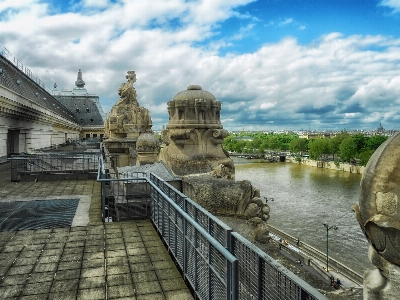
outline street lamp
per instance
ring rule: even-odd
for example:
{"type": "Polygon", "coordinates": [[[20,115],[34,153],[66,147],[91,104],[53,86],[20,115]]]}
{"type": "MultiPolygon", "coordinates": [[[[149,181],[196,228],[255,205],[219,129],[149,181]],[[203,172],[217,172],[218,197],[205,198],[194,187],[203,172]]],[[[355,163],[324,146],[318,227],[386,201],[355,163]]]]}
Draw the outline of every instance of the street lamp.
{"type": "Polygon", "coordinates": [[[323,223],[324,227],[325,225],[326,231],[326,271],[328,272],[329,268],[328,270],[328,257],[329,259],[328,252],[328,233],[330,229],[338,230],[337,229],[339,228],[336,225],[330,226],[326,223],[323,223]]]}

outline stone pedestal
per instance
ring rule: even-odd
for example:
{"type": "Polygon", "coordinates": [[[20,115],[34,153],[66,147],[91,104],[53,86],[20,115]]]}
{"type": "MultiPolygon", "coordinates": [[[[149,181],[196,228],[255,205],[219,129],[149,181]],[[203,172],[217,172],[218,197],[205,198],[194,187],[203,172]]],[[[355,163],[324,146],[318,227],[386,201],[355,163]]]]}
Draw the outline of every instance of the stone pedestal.
{"type": "Polygon", "coordinates": [[[104,140],[104,144],[108,152],[111,156],[113,161],[116,163],[116,167],[131,166],[136,165],[137,156],[136,145],[136,140],[127,140],[129,139],[121,140],[116,140],[108,139],[104,140]]]}

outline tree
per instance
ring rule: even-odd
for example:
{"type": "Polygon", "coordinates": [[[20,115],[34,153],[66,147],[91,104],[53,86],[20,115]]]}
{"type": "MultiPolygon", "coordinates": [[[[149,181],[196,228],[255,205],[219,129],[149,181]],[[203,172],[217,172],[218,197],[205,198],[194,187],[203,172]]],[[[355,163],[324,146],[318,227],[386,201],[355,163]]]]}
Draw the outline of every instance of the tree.
{"type": "Polygon", "coordinates": [[[326,156],[331,153],[330,143],[329,139],[322,138],[324,139],[316,139],[312,141],[309,145],[309,152],[310,158],[316,160],[320,159],[322,155],[326,156]]]}
{"type": "Polygon", "coordinates": [[[368,149],[370,149],[374,151],[384,142],[389,138],[387,136],[375,135],[371,137],[370,137],[367,142],[366,144],[367,144],[368,149]]]}
{"type": "Polygon", "coordinates": [[[358,154],[358,158],[360,159],[360,165],[365,166],[368,162],[370,158],[374,152],[374,151],[370,149],[367,149],[358,154]]]}
{"type": "Polygon", "coordinates": [[[346,138],[345,138],[340,145],[339,150],[339,155],[342,160],[350,163],[352,159],[356,156],[357,151],[357,147],[352,137],[350,136],[346,138]]]}

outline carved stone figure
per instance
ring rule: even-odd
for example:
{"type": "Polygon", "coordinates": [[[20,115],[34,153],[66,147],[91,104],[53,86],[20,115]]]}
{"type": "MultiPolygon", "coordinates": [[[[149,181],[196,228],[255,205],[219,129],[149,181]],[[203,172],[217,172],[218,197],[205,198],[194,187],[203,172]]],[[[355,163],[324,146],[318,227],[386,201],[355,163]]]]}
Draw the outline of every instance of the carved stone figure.
{"type": "Polygon", "coordinates": [[[112,108],[105,122],[105,137],[112,139],[137,138],[142,133],[151,132],[152,123],[149,111],[138,104],[136,91],[133,85],[136,81],[136,75],[134,71],[129,71],[126,76],[127,82],[121,84],[120,88],[117,90],[120,97],[116,104],[112,108]]]}
{"type": "Polygon", "coordinates": [[[364,273],[364,299],[400,299],[400,184],[400,133],[397,133],[378,148],[370,159],[363,174],[361,182],[361,189],[359,203],[356,203],[353,208],[356,214],[356,217],[364,233],[370,244],[369,254],[369,258],[376,268],[372,270],[369,270],[364,273]]]}
{"type": "Polygon", "coordinates": [[[106,119],[105,124],[104,143],[107,150],[114,158],[118,167],[153,163],[157,160],[159,143],[157,139],[151,132],[152,123],[149,110],[139,105],[136,91],[133,85],[136,81],[136,75],[134,71],[128,71],[126,76],[127,82],[122,83],[118,91],[120,98],[112,108],[106,119]]]}
{"type": "Polygon", "coordinates": [[[194,174],[213,172],[214,176],[234,179],[234,164],[222,147],[223,140],[229,133],[223,129],[220,119],[221,102],[217,101],[214,95],[207,91],[202,90],[201,86],[197,85],[190,85],[187,89],[176,94],[172,101],[168,102],[169,121],[166,127],[162,134],[162,139],[165,146],[161,151],[160,156],[160,160],[164,161],[174,174],[180,176],[194,174]]]}
{"type": "Polygon", "coordinates": [[[253,228],[252,236],[256,241],[264,243],[269,241],[269,231],[267,223],[266,223],[270,216],[270,208],[260,197],[260,191],[252,186],[251,182],[247,180],[239,181],[234,181],[229,179],[217,178],[207,175],[200,175],[196,176],[188,176],[183,178],[183,193],[207,210],[215,215],[246,219],[249,226],[253,228]]]}

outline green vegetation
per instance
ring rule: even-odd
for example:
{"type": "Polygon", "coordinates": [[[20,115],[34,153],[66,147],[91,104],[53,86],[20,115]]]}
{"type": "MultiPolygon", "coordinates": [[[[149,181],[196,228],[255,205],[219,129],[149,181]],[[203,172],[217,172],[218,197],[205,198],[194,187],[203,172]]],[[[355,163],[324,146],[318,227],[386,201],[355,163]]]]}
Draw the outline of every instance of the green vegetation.
{"type": "Polygon", "coordinates": [[[266,151],[289,151],[298,158],[307,153],[311,159],[318,160],[332,160],[338,165],[340,161],[351,163],[358,162],[362,165],[366,165],[375,150],[389,137],[378,135],[367,137],[362,134],[351,135],[347,132],[343,132],[332,138],[325,138],[309,139],[299,138],[296,133],[286,134],[280,133],[280,134],[256,132],[252,133],[244,133],[230,134],[224,141],[223,145],[224,149],[231,152],[251,154],[262,154],[266,151]]]}
{"type": "Polygon", "coordinates": [[[297,134],[280,134],[268,133],[256,132],[254,133],[245,133],[231,134],[226,138],[224,140],[223,146],[225,150],[233,152],[242,153],[258,153],[263,154],[266,150],[275,151],[288,151],[290,147],[290,143],[295,139],[299,139],[297,134]]]}

